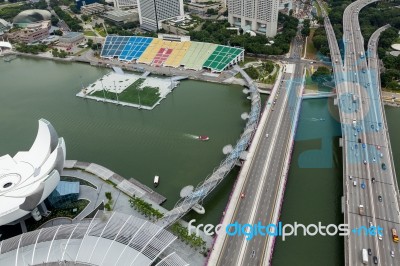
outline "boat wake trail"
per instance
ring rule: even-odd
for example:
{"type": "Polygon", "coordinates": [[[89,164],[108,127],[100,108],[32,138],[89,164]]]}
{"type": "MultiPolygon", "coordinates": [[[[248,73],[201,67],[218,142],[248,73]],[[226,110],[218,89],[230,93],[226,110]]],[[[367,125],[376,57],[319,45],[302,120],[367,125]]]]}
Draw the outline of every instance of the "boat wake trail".
{"type": "Polygon", "coordinates": [[[199,136],[191,134],[184,134],[185,137],[193,139],[198,139],[199,136]]]}
{"type": "Polygon", "coordinates": [[[305,118],[305,120],[316,122],[319,121],[325,121],[325,118],[305,118]]]}

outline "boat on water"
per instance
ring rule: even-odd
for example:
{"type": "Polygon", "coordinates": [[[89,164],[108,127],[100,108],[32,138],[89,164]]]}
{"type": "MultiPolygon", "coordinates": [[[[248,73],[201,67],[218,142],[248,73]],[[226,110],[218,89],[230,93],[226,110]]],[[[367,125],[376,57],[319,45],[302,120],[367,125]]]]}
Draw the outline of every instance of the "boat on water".
{"type": "Polygon", "coordinates": [[[210,139],[209,138],[208,136],[201,135],[203,136],[198,136],[198,139],[202,141],[206,141],[210,139]]]}
{"type": "Polygon", "coordinates": [[[154,179],[154,187],[157,187],[159,184],[159,176],[155,176],[154,179]]]}

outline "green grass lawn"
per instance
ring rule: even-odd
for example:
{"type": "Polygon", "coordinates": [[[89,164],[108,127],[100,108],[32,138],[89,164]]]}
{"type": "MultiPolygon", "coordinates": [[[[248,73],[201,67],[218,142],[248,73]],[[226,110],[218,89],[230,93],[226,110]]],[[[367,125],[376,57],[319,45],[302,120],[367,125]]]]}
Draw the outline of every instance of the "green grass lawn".
{"type": "Polygon", "coordinates": [[[236,74],[235,77],[236,78],[243,79],[243,77],[241,73],[240,72],[236,74]]]}
{"type": "Polygon", "coordinates": [[[62,217],[66,217],[71,219],[75,218],[78,214],[84,210],[89,203],[91,201],[89,201],[85,199],[80,199],[74,202],[73,202],[66,205],[61,209],[52,209],[50,215],[46,217],[42,217],[41,221],[36,221],[32,218],[30,218],[26,221],[26,225],[28,229],[28,231],[32,231],[35,230],[46,222],[52,219],[62,217]],[[75,212],[72,210],[76,209],[76,211],[75,212]]]}
{"type": "Polygon", "coordinates": [[[315,30],[316,29],[312,29],[314,28],[310,29],[310,33],[307,39],[307,43],[306,48],[307,46],[306,54],[306,58],[314,60],[316,57],[317,50],[314,46],[313,41],[312,41],[315,30]]]}
{"type": "MultiPolygon", "coordinates": [[[[121,102],[131,103],[135,104],[139,104],[139,97],[140,99],[140,104],[151,107],[160,99],[159,94],[159,89],[155,87],[151,87],[147,86],[142,88],[139,91],[138,89],[146,79],[140,78],[129,86],[129,87],[122,92],[123,93],[118,94],[118,100],[121,102]]],[[[95,96],[97,97],[104,98],[104,94],[107,99],[117,100],[117,96],[115,93],[107,91],[103,92],[104,91],[96,91],[91,94],[91,96],[95,96]]]]}
{"type": "Polygon", "coordinates": [[[321,11],[321,7],[319,6],[318,2],[314,1],[313,4],[316,8],[317,12],[317,16],[321,16],[322,15],[321,11]]]}
{"type": "Polygon", "coordinates": [[[102,37],[106,37],[107,34],[106,33],[104,29],[105,28],[96,28],[97,33],[101,35],[102,37]]]}
{"type": "Polygon", "coordinates": [[[270,84],[274,84],[278,75],[280,68],[281,67],[277,64],[275,65],[276,69],[275,73],[272,75],[270,75],[266,78],[268,79],[265,79],[263,83],[270,84]]]}
{"type": "Polygon", "coordinates": [[[86,31],[84,31],[84,35],[87,36],[98,36],[95,34],[96,33],[90,30],[86,31]]]}
{"type": "Polygon", "coordinates": [[[325,9],[328,14],[329,14],[330,10],[330,9],[329,5],[325,2],[322,2],[323,8],[325,9]]]}
{"type": "Polygon", "coordinates": [[[76,56],[80,55],[91,49],[90,47],[85,47],[87,48],[84,48],[78,52],[72,55],[76,56]]]}
{"type": "Polygon", "coordinates": [[[244,57],[244,60],[239,62],[239,66],[243,67],[244,65],[250,62],[258,62],[258,59],[250,57],[244,57]]]}

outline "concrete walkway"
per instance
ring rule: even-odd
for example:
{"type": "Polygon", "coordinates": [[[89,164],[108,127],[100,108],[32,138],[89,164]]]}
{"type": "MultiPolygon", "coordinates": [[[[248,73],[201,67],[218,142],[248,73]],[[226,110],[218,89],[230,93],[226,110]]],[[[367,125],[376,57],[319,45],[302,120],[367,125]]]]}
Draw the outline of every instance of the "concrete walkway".
{"type": "MultiPolygon", "coordinates": [[[[109,201],[105,196],[105,192],[111,192],[113,201],[112,210],[118,212],[127,214],[147,220],[149,219],[131,207],[129,202],[130,196],[129,196],[122,192],[111,184],[106,182],[98,176],[81,170],[71,169],[64,169],[62,176],[67,176],[74,177],[88,181],[97,187],[97,189],[84,185],[80,185],[80,195],[79,199],[86,199],[90,201],[88,205],[76,218],[71,221],[65,221],[64,217],[61,220],[55,219],[48,222],[45,226],[49,226],[61,224],[62,222],[67,223],[80,223],[82,219],[98,207],[103,202],[105,203],[109,201]]],[[[174,251],[186,261],[193,265],[199,266],[204,265],[206,261],[206,257],[199,253],[201,250],[196,250],[178,239],[171,244],[171,245],[168,249],[174,251]]],[[[214,238],[204,235],[203,231],[200,231],[201,237],[207,242],[206,246],[210,248],[214,238]]],[[[166,209],[151,201],[144,199],[153,205],[152,207],[163,213],[167,212],[166,209]]],[[[184,226],[188,226],[185,221],[180,220],[179,222],[184,226]]]]}

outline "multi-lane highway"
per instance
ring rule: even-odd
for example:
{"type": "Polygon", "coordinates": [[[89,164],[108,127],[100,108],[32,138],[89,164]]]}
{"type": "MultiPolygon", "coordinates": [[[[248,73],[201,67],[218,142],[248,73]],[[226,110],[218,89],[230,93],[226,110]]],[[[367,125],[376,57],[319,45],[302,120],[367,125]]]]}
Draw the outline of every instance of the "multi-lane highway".
{"type": "MultiPolygon", "coordinates": [[[[400,251],[398,244],[392,242],[391,228],[399,229],[399,206],[397,198],[397,185],[386,125],[384,112],[380,97],[380,85],[376,67],[367,65],[364,43],[359,24],[358,17],[360,10],[374,0],[354,2],[347,7],[344,13],[343,18],[344,65],[339,55],[337,42],[328,18],[325,18],[325,25],[331,50],[340,114],[342,125],[344,165],[344,199],[345,223],[349,224],[350,228],[370,227],[371,225],[383,227],[382,241],[377,237],[353,234],[345,238],[345,265],[363,265],[361,249],[370,249],[369,264],[376,262],[385,265],[396,265],[400,251]],[[360,204],[364,209],[364,214],[360,215],[360,204]],[[390,256],[393,250],[394,257],[390,256]]],[[[375,46],[377,37],[373,35],[375,46]]]]}
{"type": "MultiPolygon", "coordinates": [[[[286,158],[290,155],[292,143],[290,139],[294,124],[294,111],[301,98],[299,94],[303,79],[304,67],[300,60],[302,48],[302,40],[298,36],[293,42],[291,52],[291,58],[297,58],[300,63],[286,66],[286,68],[274,98],[269,100],[272,106],[271,110],[261,134],[261,139],[255,151],[242,193],[245,195],[240,201],[236,207],[231,223],[236,222],[243,224],[256,224],[260,221],[262,225],[267,225],[271,223],[275,223],[273,215],[274,211],[279,208],[281,203],[278,199],[278,189],[281,184],[283,175],[286,175],[285,168],[286,158]]],[[[269,239],[268,235],[266,236],[255,236],[251,241],[247,241],[243,236],[226,237],[217,264],[220,265],[263,265],[269,254],[266,247],[269,239]]]]}

